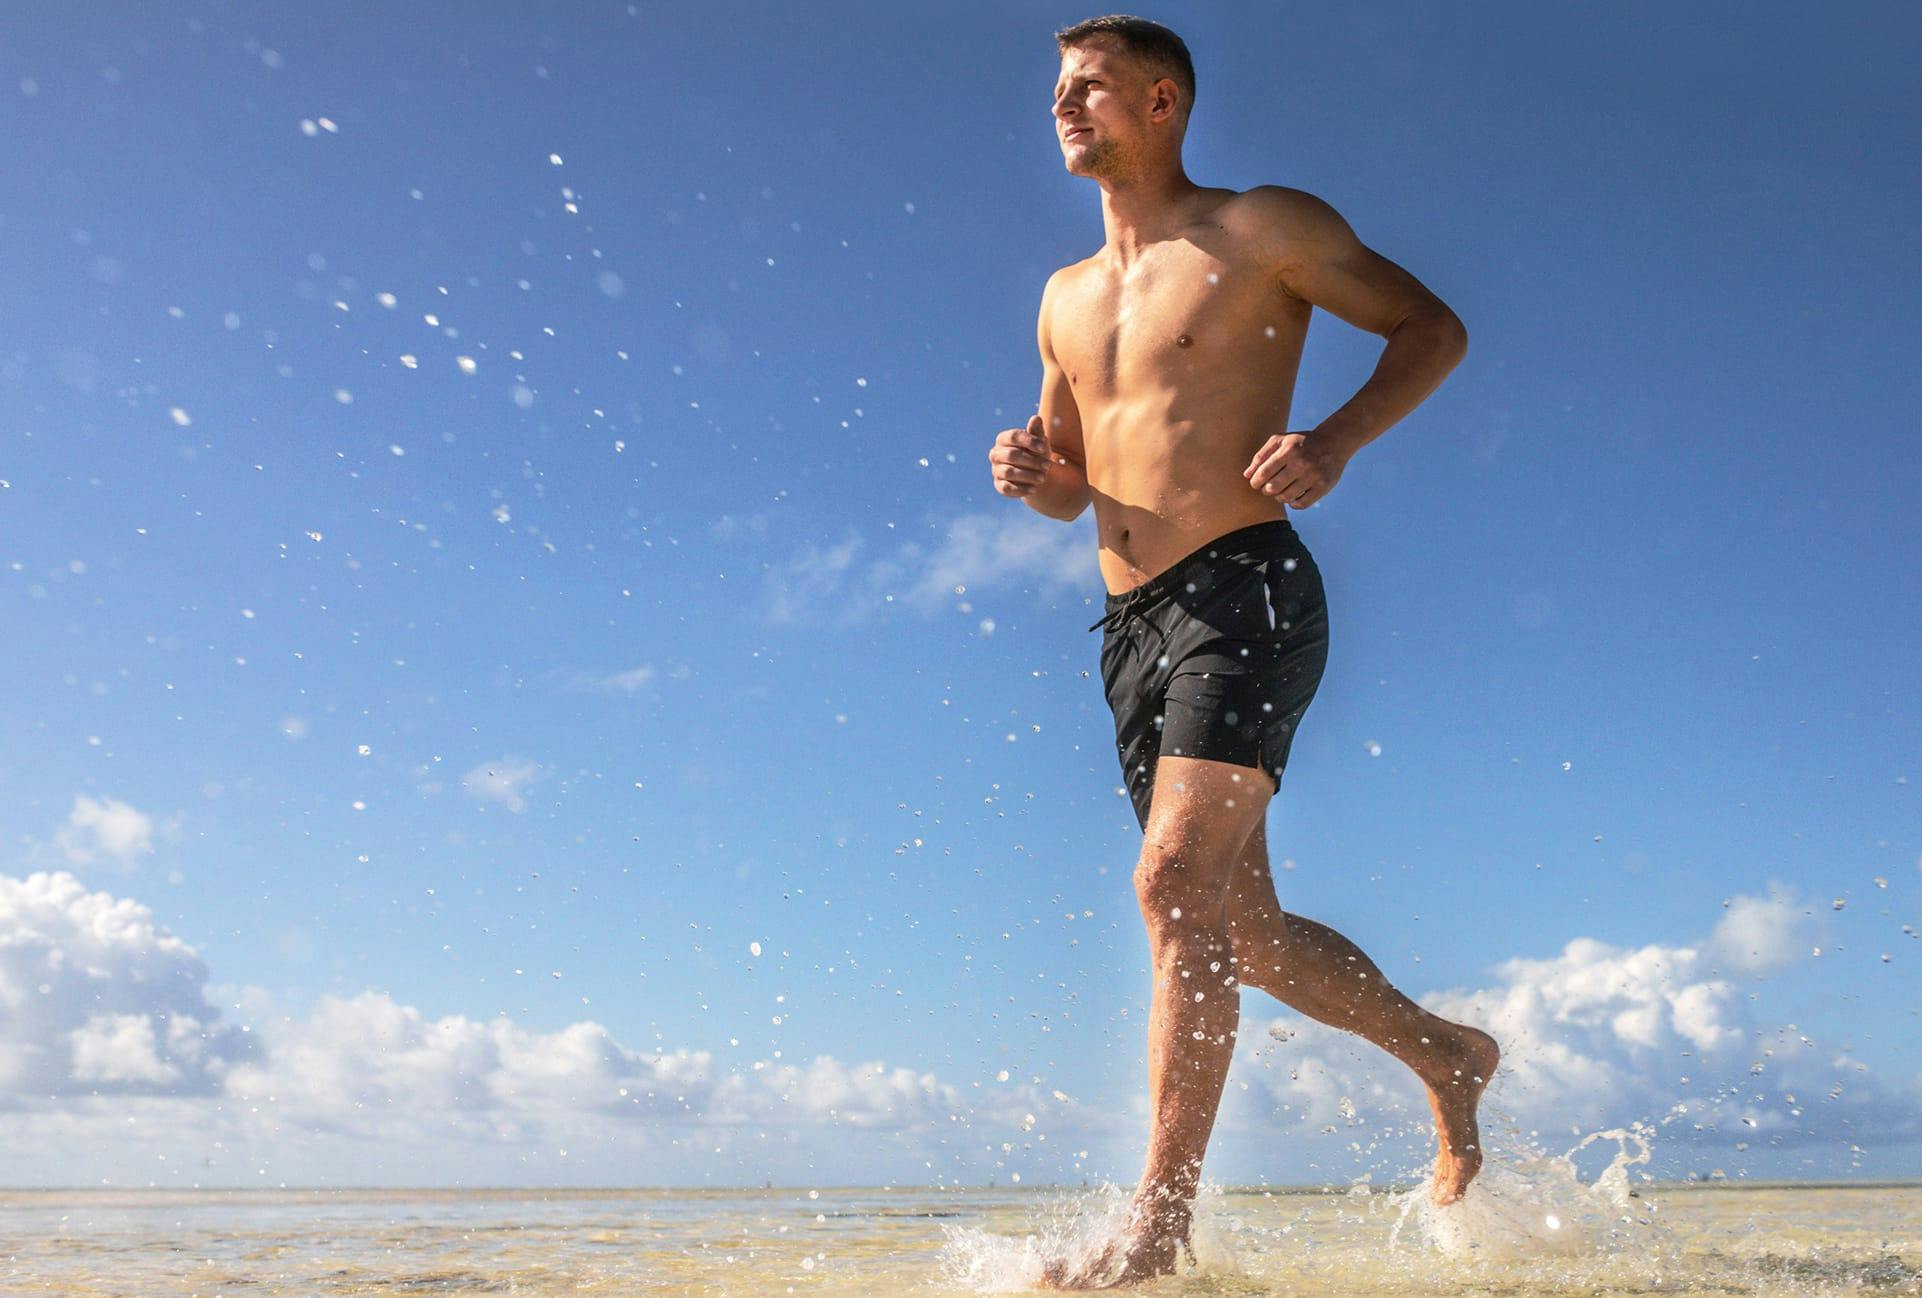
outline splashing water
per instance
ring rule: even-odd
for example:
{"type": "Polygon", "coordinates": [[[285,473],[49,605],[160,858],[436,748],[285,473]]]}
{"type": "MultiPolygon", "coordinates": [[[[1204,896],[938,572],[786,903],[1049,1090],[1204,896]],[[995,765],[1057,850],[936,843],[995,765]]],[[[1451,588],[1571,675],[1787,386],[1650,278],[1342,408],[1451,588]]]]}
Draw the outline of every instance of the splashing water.
{"type": "MultiPolygon", "coordinates": [[[[1616,1270],[1631,1249],[1639,1271],[1673,1262],[1676,1250],[1667,1229],[1655,1222],[1653,1206],[1630,1188],[1629,1171],[1651,1159],[1650,1132],[1638,1125],[1589,1133],[1563,1155],[1547,1155],[1516,1133],[1485,1135],[1484,1168],[1461,1201],[1443,1208],[1432,1203],[1430,1179],[1406,1191],[1374,1191],[1360,1183],[1341,1196],[1301,1195],[1304,1206],[1290,1223],[1257,1222],[1235,1210],[1245,1198],[1269,1217],[1277,1195],[1265,1193],[1258,1199],[1206,1184],[1196,1202],[1191,1254],[1177,1265],[1180,1272],[1255,1277],[1280,1266],[1291,1270],[1310,1257],[1358,1276],[1373,1274],[1378,1281],[1465,1281],[1485,1263],[1503,1267],[1511,1279],[1546,1266],[1554,1269],[1533,1279],[1564,1284],[1590,1268],[1567,1265],[1578,1258],[1616,1270]],[[1592,1144],[1615,1142],[1614,1157],[1591,1182],[1582,1182],[1575,1159],[1592,1144]],[[1396,1214],[1383,1248],[1379,1223],[1385,1211],[1396,1214]]],[[[976,1226],[946,1226],[939,1264],[942,1280],[957,1289],[987,1294],[1040,1288],[1047,1263],[1091,1259],[1128,1226],[1131,1191],[1109,1184],[1036,1202],[1021,1235],[998,1234],[976,1226]]]]}
{"type": "MultiPolygon", "coordinates": [[[[1096,1256],[1106,1246],[1121,1240],[1130,1222],[1132,1190],[1110,1184],[1080,1192],[1071,1192],[1041,1201],[1032,1210],[1028,1229],[1019,1239],[975,1227],[943,1226],[945,1241],[938,1264],[944,1281],[956,1287],[984,1294],[1033,1290],[1042,1284],[1044,1266],[1057,1262],[1081,1263],[1096,1256]]],[[[1195,1201],[1188,1256],[1177,1263],[1180,1270],[1197,1269],[1205,1273],[1236,1270],[1233,1236],[1245,1227],[1221,1213],[1222,1190],[1205,1183],[1195,1201]]],[[[1121,1268],[1121,1258],[1114,1258],[1104,1278],[1111,1279],[1121,1268]]]]}
{"type": "Polygon", "coordinates": [[[1540,1257],[1564,1257],[1613,1253],[1631,1245],[1641,1251],[1665,1240],[1666,1232],[1634,1198],[1627,1178],[1630,1167],[1649,1162],[1651,1152],[1647,1128],[1639,1125],[1590,1133],[1562,1155],[1550,1156],[1513,1137],[1489,1139],[1484,1131],[1484,1166],[1460,1202],[1441,1208],[1432,1203],[1430,1182],[1397,1196],[1402,1209],[1389,1238],[1391,1248],[1400,1244],[1405,1227],[1415,1241],[1447,1257],[1512,1261],[1540,1257]],[[1614,1140],[1618,1152],[1591,1184],[1580,1181],[1574,1158],[1591,1144],[1614,1140]]]}
{"type": "Polygon", "coordinates": [[[940,1256],[940,1270],[948,1283],[981,1293],[1001,1293],[1037,1288],[1042,1282],[1044,1265],[1057,1259],[1088,1256],[1121,1233],[1128,1221],[1130,1196],[1118,1186],[1105,1185],[1089,1192],[1046,1200],[1039,1204],[1028,1231],[1019,1239],[972,1227],[943,1227],[945,1243],[940,1256]]]}

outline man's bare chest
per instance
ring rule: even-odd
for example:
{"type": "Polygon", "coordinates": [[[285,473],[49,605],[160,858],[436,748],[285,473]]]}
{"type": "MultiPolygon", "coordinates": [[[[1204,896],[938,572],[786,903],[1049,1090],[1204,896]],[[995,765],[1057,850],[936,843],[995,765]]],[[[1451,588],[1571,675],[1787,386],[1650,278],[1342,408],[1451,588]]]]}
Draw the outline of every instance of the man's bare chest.
{"type": "Polygon", "coordinates": [[[1227,250],[1217,253],[1184,242],[1167,244],[1139,257],[1126,271],[1097,264],[1082,267],[1060,295],[1050,325],[1052,346],[1078,401],[1100,401],[1207,377],[1217,367],[1232,368],[1299,342],[1306,323],[1306,305],[1284,294],[1275,278],[1227,250]]]}

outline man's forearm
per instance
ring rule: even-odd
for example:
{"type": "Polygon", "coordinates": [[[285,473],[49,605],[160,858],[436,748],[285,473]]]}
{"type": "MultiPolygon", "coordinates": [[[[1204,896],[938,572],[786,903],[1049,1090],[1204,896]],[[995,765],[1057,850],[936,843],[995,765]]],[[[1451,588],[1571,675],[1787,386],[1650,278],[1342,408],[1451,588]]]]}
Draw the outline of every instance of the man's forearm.
{"type": "Polygon", "coordinates": [[[1310,436],[1331,441],[1349,456],[1385,431],[1424,401],[1463,358],[1467,345],[1467,332],[1455,314],[1445,311],[1408,317],[1388,335],[1386,344],[1372,376],[1351,399],[1321,423],[1310,436]]]}
{"type": "Polygon", "coordinates": [[[1089,502],[1090,490],[1082,470],[1070,463],[1050,458],[1048,465],[1046,480],[1021,498],[1032,508],[1045,516],[1062,521],[1071,521],[1080,514],[1089,502]]]}

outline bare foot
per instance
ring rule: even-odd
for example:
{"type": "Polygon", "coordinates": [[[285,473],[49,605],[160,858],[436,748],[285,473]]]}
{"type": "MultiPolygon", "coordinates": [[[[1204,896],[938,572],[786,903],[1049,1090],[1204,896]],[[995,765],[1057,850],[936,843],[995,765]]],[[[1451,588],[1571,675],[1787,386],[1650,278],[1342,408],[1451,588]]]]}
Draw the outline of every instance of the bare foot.
{"type": "Polygon", "coordinates": [[[1056,1259],[1043,1265],[1042,1287],[1057,1289],[1089,1289],[1121,1287],[1174,1272],[1179,1250],[1187,1245],[1185,1226],[1170,1221],[1164,1213],[1159,1221],[1138,1213],[1126,1234],[1081,1259],[1056,1259]],[[1121,1270],[1111,1274],[1119,1257],[1121,1270]]]}
{"type": "Polygon", "coordinates": [[[1432,1194],[1435,1205],[1446,1206],[1459,1200],[1482,1166],[1477,1119],[1478,1102],[1499,1061],[1501,1051],[1492,1036],[1468,1025],[1453,1025],[1457,1039],[1444,1043],[1433,1058],[1433,1069],[1422,1073],[1436,1125],[1438,1149],[1432,1194]]]}
{"type": "Polygon", "coordinates": [[[1153,1277],[1173,1273],[1181,1241],[1171,1235],[1148,1235],[1144,1233],[1110,1243],[1091,1256],[1077,1261],[1063,1259],[1047,1263],[1043,1269],[1043,1287],[1056,1289],[1103,1289],[1131,1285],[1153,1277]],[[1120,1271],[1111,1276],[1118,1253],[1121,1259],[1120,1271]]]}
{"type": "Polygon", "coordinates": [[[1079,1259],[1059,1258],[1044,1262],[1040,1284],[1043,1288],[1060,1290],[1089,1289],[1105,1283],[1105,1277],[1117,1244],[1110,1243],[1093,1255],[1079,1259]]]}

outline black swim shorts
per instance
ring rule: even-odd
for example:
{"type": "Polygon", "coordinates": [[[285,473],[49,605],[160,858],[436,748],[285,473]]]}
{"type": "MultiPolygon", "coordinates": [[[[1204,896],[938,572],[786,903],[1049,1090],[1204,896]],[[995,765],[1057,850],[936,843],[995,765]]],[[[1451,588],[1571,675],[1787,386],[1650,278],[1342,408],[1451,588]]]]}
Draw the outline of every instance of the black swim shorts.
{"type": "Polygon", "coordinates": [[[1142,585],[1106,599],[1106,615],[1088,629],[1105,628],[1100,658],[1102,680],[1115,721],[1116,741],[1126,789],[1145,831],[1157,760],[1162,752],[1262,769],[1279,783],[1295,730],[1320,682],[1328,653],[1328,617],[1319,568],[1291,523],[1283,517],[1240,528],[1211,540],[1142,585]]]}

